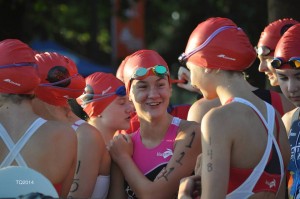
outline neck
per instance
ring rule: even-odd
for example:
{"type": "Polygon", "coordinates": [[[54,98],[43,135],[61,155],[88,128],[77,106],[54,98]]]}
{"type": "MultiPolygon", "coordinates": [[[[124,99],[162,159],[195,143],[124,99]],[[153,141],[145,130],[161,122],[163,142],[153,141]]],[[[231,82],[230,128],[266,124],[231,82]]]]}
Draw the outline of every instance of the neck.
{"type": "Polygon", "coordinates": [[[98,130],[101,134],[105,142],[105,144],[108,144],[111,139],[112,139],[114,135],[117,130],[109,128],[108,126],[102,123],[100,118],[92,118],[87,122],[96,128],[98,129],[98,130]]]}
{"type": "Polygon", "coordinates": [[[249,93],[249,91],[253,91],[257,89],[256,88],[249,84],[242,76],[234,75],[226,79],[222,83],[217,86],[216,91],[218,96],[220,100],[222,105],[223,105],[231,98],[238,97],[243,98],[247,98],[249,93]]]}
{"type": "Polygon", "coordinates": [[[140,122],[140,130],[141,136],[143,139],[160,140],[163,138],[168,129],[170,124],[171,124],[173,116],[166,112],[166,114],[162,117],[148,120],[142,119],[144,118],[139,118],[140,122]]]}

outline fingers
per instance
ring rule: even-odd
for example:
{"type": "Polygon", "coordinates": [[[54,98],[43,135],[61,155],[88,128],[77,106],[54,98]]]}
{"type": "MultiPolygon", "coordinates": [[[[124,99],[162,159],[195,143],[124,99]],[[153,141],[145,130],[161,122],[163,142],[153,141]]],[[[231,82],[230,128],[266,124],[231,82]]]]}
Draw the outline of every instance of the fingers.
{"type": "Polygon", "coordinates": [[[159,179],[164,176],[167,172],[166,168],[164,167],[156,177],[154,181],[155,181],[159,179]]]}

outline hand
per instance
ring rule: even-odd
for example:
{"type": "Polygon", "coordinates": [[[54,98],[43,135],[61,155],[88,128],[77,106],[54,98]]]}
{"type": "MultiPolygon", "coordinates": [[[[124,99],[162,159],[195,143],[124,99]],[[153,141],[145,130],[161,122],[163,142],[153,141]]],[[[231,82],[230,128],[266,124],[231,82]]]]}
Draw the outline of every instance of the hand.
{"type": "Polygon", "coordinates": [[[167,172],[166,168],[164,167],[156,177],[154,180],[155,181],[159,180],[160,178],[164,176],[167,172]]]}
{"type": "Polygon", "coordinates": [[[184,80],[184,83],[177,83],[177,86],[192,92],[198,92],[198,89],[195,88],[191,85],[190,72],[187,68],[180,66],[179,70],[178,71],[178,79],[180,80],[184,80]]]}
{"type": "Polygon", "coordinates": [[[113,139],[108,143],[107,148],[108,149],[111,156],[114,161],[117,162],[123,158],[131,158],[133,153],[133,145],[131,139],[131,138],[128,134],[124,134],[120,133],[116,135],[115,135],[113,139]]]}
{"type": "Polygon", "coordinates": [[[187,177],[181,179],[178,193],[178,199],[191,199],[196,198],[201,196],[201,177],[198,175],[195,175],[187,177]]]}

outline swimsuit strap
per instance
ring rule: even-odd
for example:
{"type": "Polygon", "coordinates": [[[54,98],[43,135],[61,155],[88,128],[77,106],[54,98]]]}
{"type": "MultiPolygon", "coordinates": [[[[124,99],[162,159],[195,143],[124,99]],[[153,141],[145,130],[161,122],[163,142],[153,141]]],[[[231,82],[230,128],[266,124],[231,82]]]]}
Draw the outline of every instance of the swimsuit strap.
{"type": "MultiPolygon", "coordinates": [[[[14,146],[14,142],[13,141],[6,130],[3,126],[4,125],[0,124],[0,135],[2,139],[6,145],[9,150],[10,152],[14,146]]],[[[18,153],[18,154],[15,159],[19,166],[23,166],[27,167],[27,165],[22,156],[18,153]]],[[[1,163],[0,168],[3,168],[3,165],[2,167],[3,161],[2,164],[1,163]]]]}
{"type": "Polygon", "coordinates": [[[1,165],[3,167],[11,165],[11,164],[20,152],[24,146],[28,141],[32,135],[36,132],[37,129],[47,121],[41,118],[37,118],[31,125],[27,130],[22,136],[19,140],[13,147],[10,151],[9,153],[4,160],[1,165]]]}
{"type": "Polygon", "coordinates": [[[81,124],[86,123],[86,121],[81,119],[77,121],[72,125],[72,128],[76,131],[81,124]]]}
{"type": "Polygon", "coordinates": [[[233,197],[235,191],[242,190],[253,190],[256,184],[263,172],[265,167],[266,167],[268,160],[268,156],[270,155],[272,148],[272,141],[277,151],[280,163],[281,171],[281,184],[283,177],[284,171],[283,167],[283,163],[282,156],[280,152],[279,147],[275,138],[273,134],[274,129],[275,117],[275,111],[273,107],[269,104],[265,102],[264,102],[267,108],[268,122],[265,119],[259,110],[250,102],[244,99],[240,98],[234,98],[233,101],[235,102],[239,102],[249,106],[256,112],[261,119],[268,131],[268,139],[266,148],[262,158],[258,164],[253,170],[249,177],[245,180],[243,184],[238,187],[237,189],[232,192],[233,195],[229,194],[228,194],[226,198],[234,198],[236,197],[233,197]]]}

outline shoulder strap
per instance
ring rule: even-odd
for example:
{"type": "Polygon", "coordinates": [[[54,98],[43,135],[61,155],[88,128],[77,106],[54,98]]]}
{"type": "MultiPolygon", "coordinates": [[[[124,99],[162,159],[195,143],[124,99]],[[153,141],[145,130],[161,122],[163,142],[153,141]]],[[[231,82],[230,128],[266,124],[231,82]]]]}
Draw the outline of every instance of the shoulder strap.
{"type": "Polygon", "coordinates": [[[80,125],[86,122],[86,121],[79,119],[81,120],[76,121],[72,126],[72,128],[76,131],[80,125]]]}
{"type": "MultiPolygon", "coordinates": [[[[9,151],[11,151],[14,146],[14,142],[13,141],[6,130],[3,126],[4,125],[0,124],[0,135],[3,141],[6,145],[9,151]]],[[[20,154],[18,154],[15,159],[19,166],[23,166],[27,167],[27,165],[23,158],[20,154]]],[[[0,165],[0,168],[4,167],[2,165],[3,161],[0,165]]]]}
{"type": "Polygon", "coordinates": [[[253,177],[251,180],[251,176],[256,176],[257,180],[261,176],[262,172],[265,169],[260,169],[266,167],[268,160],[267,156],[268,157],[271,151],[272,147],[272,141],[274,145],[278,154],[280,164],[281,172],[281,183],[283,178],[284,172],[284,166],[281,152],[280,151],[278,144],[273,134],[274,130],[275,119],[276,115],[275,114],[275,110],[271,105],[266,102],[263,102],[266,104],[268,116],[267,117],[267,122],[259,110],[250,102],[244,99],[240,98],[234,98],[234,101],[240,102],[250,106],[250,107],[254,109],[264,123],[268,130],[268,141],[266,149],[262,158],[258,165],[254,169],[252,173],[249,177],[240,187],[244,185],[245,186],[249,186],[249,182],[252,187],[251,191],[254,188],[255,184],[250,183],[254,181],[253,177]]]}
{"type": "Polygon", "coordinates": [[[11,164],[16,157],[30,138],[36,131],[38,128],[46,122],[47,121],[41,118],[39,118],[35,120],[23,135],[10,151],[9,153],[4,160],[1,165],[3,167],[11,165],[11,164]]]}

